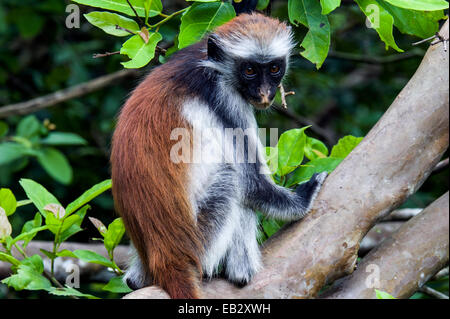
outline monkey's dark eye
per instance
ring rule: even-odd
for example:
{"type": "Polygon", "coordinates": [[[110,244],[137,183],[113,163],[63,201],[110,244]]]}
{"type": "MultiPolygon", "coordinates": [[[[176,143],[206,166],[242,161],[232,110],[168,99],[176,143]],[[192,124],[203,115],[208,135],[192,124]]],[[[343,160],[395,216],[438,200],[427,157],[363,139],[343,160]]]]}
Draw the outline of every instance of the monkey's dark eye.
{"type": "Polygon", "coordinates": [[[280,67],[278,65],[274,64],[273,64],[270,69],[270,71],[272,74],[276,74],[280,71],[280,67]]]}
{"type": "Polygon", "coordinates": [[[244,72],[247,76],[251,76],[255,75],[255,71],[253,67],[250,66],[248,67],[244,70],[244,72]]]}

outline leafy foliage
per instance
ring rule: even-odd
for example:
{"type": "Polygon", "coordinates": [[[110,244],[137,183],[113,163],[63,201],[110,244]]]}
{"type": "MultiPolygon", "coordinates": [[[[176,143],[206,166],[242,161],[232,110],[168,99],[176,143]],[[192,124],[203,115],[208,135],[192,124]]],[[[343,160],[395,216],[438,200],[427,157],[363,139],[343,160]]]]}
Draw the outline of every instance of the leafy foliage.
{"type": "MultiPolygon", "coordinates": [[[[332,148],[330,157],[328,149],[324,143],[317,139],[307,136],[305,132],[309,126],[298,129],[292,129],[285,132],[281,135],[277,144],[275,147],[266,147],[266,157],[267,163],[273,174],[272,177],[277,184],[286,187],[295,187],[299,184],[306,182],[316,173],[326,172],[331,173],[350,153],[361,141],[362,137],[358,138],[351,136],[345,136],[332,148]]],[[[264,241],[285,224],[281,221],[269,220],[259,212],[259,217],[262,230],[262,234],[260,237],[260,242],[264,241]]]]}
{"type": "MultiPolygon", "coordinates": [[[[16,135],[0,137],[0,141],[5,140],[0,145],[0,166],[12,164],[19,162],[21,163],[20,167],[21,169],[28,164],[29,158],[35,158],[45,171],[55,180],[63,184],[68,184],[72,181],[73,171],[65,155],[53,146],[58,146],[69,145],[73,146],[80,145],[86,145],[86,141],[78,135],[73,133],[59,132],[52,132],[53,126],[47,121],[41,123],[33,114],[24,118],[17,124],[16,135]]],[[[3,123],[5,134],[9,129],[6,123],[3,123]]]]}
{"type": "MultiPolygon", "coordinates": [[[[161,25],[165,23],[178,14],[182,14],[176,48],[181,49],[199,40],[209,31],[233,18],[235,14],[234,9],[228,1],[217,1],[211,0],[194,2],[191,6],[170,15],[162,14],[162,6],[159,1],[157,8],[151,0],[142,0],[130,3],[140,17],[146,17],[145,25],[140,28],[136,22],[120,15],[106,12],[92,12],[85,16],[90,23],[115,36],[126,36],[128,28],[128,34],[138,34],[144,29],[151,34],[156,34],[161,25]],[[148,23],[147,17],[159,15],[165,18],[153,25],[148,23]]],[[[448,8],[448,2],[441,0],[434,0],[430,1],[420,0],[409,1],[403,0],[355,0],[370,22],[371,26],[378,34],[380,38],[385,44],[387,49],[391,47],[400,52],[404,51],[396,44],[393,34],[393,27],[396,26],[400,31],[420,37],[435,33],[438,27],[437,21],[443,18],[443,10],[448,8]],[[405,27],[406,19],[413,16],[419,17],[420,21],[419,27],[414,27],[409,30],[405,27]]],[[[302,25],[309,30],[300,45],[304,50],[300,54],[320,68],[328,55],[331,41],[331,27],[329,22],[328,15],[341,5],[341,0],[288,0],[288,13],[290,22],[296,26],[302,25]]],[[[155,54],[156,44],[163,39],[156,35],[150,46],[146,41],[135,35],[124,43],[120,52],[131,58],[131,63],[121,63],[127,68],[140,68],[149,63],[155,54]]],[[[123,0],[108,1],[100,0],[73,0],[76,2],[96,7],[117,11],[132,16],[132,8],[123,0]]],[[[265,8],[268,3],[259,3],[259,8],[265,8]]]]}
{"type": "MultiPolygon", "coordinates": [[[[81,224],[89,207],[88,202],[111,187],[111,181],[107,180],[94,186],[64,208],[52,194],[39,184],[31,180],[22,180],[21,184],[30,200],[41,213],[36,213],[34,218],[25,223],[19,235],[12,237],[11,226],[5,212],[5,207],[11,216],[15,211],[17,201],[9,189],[2,189],[0,193],[0,242],[3,246],[4,252],[0,252],[0,260],[12,264],[13,274],[0,282],[18,290],[44,290],[53,295],[92,298],[98,298],[90,294],[85,294],[72,287],[63,287],[54,276],[54,262],[56,258],[65,257],[77,258],[85,262],[103,265],[110,268],[120,277],[123,273],[114,261],[114,250],[121,240],[125,232],[124,226],[121,218],[115,219],[102,234],[109,259],[95,252],[87,250],[79,250],[71,251],[59,248],[62,243],[81,230],[81,224]],[[44,255],[51,260],[51,273],[45,272],[42,257],[37,254],[29,256],[25,253],[25,248],[38,232],[49,231],[53,234],[53,251],[41,250],[44,255]],[[11,254],[14,246],[23,256],[22,260],[17,259],[11,254]],[[44,219],[45,225],[41,226],[44,219]]],[[[130,291],[123,282],[114,277],[103,289],[108,291],[124,293],[130,291]]]]}

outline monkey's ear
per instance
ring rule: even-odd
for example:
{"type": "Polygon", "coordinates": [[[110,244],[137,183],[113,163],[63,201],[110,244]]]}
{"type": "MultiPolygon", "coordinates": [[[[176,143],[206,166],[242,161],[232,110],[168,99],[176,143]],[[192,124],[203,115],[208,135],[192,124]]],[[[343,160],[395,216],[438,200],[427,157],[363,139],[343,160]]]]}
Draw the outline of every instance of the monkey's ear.
{"type": "Polygon", "coordinates": [[[218,40],[214,34],[212,34],[208,37],[207,44],[207,51],[208,59],[210,59],[216,61],[222,61],[224,58],[224,54],[223,50],[218,43],[218,40]]]}

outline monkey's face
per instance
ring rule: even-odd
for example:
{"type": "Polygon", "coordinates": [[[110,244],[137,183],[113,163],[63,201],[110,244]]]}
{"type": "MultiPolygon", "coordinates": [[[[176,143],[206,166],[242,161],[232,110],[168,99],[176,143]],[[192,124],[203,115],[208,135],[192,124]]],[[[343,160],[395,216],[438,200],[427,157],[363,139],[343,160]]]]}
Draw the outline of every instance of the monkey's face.
{"type": "Polygon", "coordinates": [[[272,103],[279,85],[285,73],[286,64],[284,59],[278,59],[265,63],[261,63],[251,60],[246,60],[238,62],[238,85],[237,89],[247,101],[253,105],[257,109],[267,109],[272,103]]]}

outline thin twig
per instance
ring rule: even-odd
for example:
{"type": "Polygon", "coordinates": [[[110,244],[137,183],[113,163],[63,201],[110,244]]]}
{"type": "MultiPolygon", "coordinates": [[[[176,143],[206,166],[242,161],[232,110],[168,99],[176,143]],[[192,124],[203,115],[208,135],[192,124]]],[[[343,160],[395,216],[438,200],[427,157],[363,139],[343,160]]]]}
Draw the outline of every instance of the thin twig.
{"type": "Polygon", "coordinates": [[[433,281],[438,280],[449,275],[449,268],[448,266],[442,269],[435,275],[433,277],[431,280],[433,281]]]}
{"type": "Polygon", "coordinates": [[[412,43],[412,46],[415,46],[431,40],[436,38],[438,35],[438,33],[436,33],[436,34],[432,36],[422,40],[412,43]]]}
{"type": "Polygon", "coordinates": [[[449,158],[447,158],[437,163],[435,167],[433,169],[432,174],[436,174],[439,173],[444,170],[449,166],[449,158]]]}
{"type": "Polygon", "coordinates": [[[438,299],[449,299],[449,296],[446,295],[434,289],[424,285],[418,290],[428,295],[438,299]]]}
{"type": "Polygon", "coordinates": [[[106,52],[102,54],[93,54],[93,58],[99,58],[107,56],[115,55],[116,54],[120,54],[120,51],[115,51],[113,52],[106,52]]]}
{"type": "Polygon", "coordinates": [[[135,35],[136,33],[126,28],[124,28],[118,25],[116,25],[115,28],[121,30],[125,31],[131,34],[135,35]]]}
{"type": "Polygon", "coordinates": [[[132,4],[131,4],[129,0],[126,0],[128,4],[134,13],[136,17],[139,21],[141,28],[144,24],[141,18],[140,18],[132,4]]]}

